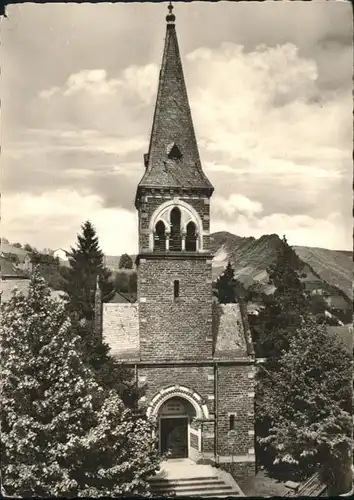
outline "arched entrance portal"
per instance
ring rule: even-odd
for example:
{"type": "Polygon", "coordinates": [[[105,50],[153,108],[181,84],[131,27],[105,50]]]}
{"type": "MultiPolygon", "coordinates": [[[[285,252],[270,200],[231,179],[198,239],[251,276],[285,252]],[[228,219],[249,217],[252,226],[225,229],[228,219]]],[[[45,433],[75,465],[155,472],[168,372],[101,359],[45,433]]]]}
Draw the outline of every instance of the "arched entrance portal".
{"type": "Polygon", "coordinates": [[[196,423],[201,420],[205,421],[209,420],[209,415],[208,408],[205,402],[199,394],[186,386],[175,385],[163,388],[152,398],[147,407],[147,416],[155,418],[158,422],[159,442],[159,448],[161,452],[171,449],[171,458],[175,458],[183,456],[187,456],[193,460],[197,461],[200,457],[202,439],[200,426],[196,423]]]}
{"type": "Polygon", "coordinates": [[[192,404],[184,398],[180,397],[172,397],[161,405],[158,413],[159,423],[159,445],[161,453],[170,452],[169,458],[185,458],[189,456],[189,452],[190,444],[189,440],[190,432],[190,423],[192,418],[196,416],[196,411],[192,404]]]}

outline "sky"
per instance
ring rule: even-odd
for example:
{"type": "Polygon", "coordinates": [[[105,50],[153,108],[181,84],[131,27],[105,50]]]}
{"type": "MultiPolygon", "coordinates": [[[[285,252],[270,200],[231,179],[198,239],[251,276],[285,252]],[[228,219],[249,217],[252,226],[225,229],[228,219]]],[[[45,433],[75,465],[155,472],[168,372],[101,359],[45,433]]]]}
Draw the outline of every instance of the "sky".
{"type": "MultiPolygon", "coordinates": [[[[196,2],[175,4],[176,26],[190,103],[203,169],[215,188],[211,203],[211,231],[229,231],[237,235],[258,237],[272,233],[285,234],[290,244],[342,249],[352,249],[352,18],[350,2],[196,2]]],[[[68,248],[74,244],[82,223],[89,219],[95,225],[103,251],[110,255],[138,252],[137,215],[134,206],[136,187],[144,172],[143,157],[148,148],[164,40],[167,3],[144,3],[111,4],[21,4],[7,6],[7,17],[1,20],[2,188],[1,234],[11,241],[27,242],[38,248],[68,248]]]]}

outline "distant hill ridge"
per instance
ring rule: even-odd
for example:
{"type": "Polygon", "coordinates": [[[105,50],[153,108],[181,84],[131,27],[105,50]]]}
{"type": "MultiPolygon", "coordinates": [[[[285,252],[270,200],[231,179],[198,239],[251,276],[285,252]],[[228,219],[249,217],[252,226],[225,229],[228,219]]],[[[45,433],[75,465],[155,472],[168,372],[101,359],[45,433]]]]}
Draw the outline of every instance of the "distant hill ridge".
{"type": "MultiPolygon", "coordinates": [[[[266,285],[268,278],[266,270],[275,260],[277,247],[281,244],[281,240],[277,234],[264,235],[258,239],[251,237],[242,237],[226,232],[218,232],[210,234],[211,249],[214,254],[213,265],[213,278],[215,279],[230,261],[235,269],[235,277],[248,286],[257,281],[266,285]]],[[[348,251],[336,251],[327,249],[298,246],[293,246],[294,250],[305,265],[306,281],[316,283],[324,282],[325,285],[336,289],[350,301],[352,296],[352,276],[353,268],[352,253],[348,251]]]]}
{"type": "MultiPolygon", "coordinates": [[[[273,263],[276,257],[276,249],[281,244],[281,240],[277,234],[270,234],[264,235],[257,239],[253,237],[243,237],[224,231],[211,233],[210,238],[211,250],[214,256],[212,265],[213,269],[213,279],[217,278],[230,260],[235,270],[235,276],[247,287],[257,282],[263,285],[265,292],[269,286],[266,269],[273,263]]],[[[294,250],[305,265],[306,281],[313,283],[314,288],[317,282],[319,287],[323,285],[337,290],[349,302],[352,298],[352,283],[353,267],[352,252],[343,250],[333,250],[300,246],[293,246],[294,250]]],[[[4,258],[7,253],[17,254],[21,258],[28,254],[27,251],[2,242],[0,250],[2,257],[1,266],[5,272],[14,267],[4,258]]],[[[105,258],[105,265],[114,272],[119,270],[120,255],[114,256],[108,254],[105,258]]],[[[135,269],[135,255],[130,255],[133,261],[133,269],[135,269]]]]}

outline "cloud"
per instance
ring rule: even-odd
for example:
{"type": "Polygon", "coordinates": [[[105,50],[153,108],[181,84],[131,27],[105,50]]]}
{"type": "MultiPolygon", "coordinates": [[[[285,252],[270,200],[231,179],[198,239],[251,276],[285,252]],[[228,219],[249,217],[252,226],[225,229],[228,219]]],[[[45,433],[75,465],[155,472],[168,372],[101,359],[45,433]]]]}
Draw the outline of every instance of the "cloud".
{"type": "Polygon", "coordinates": [[[215,213],[223,215],[229,218],[233,216],[237,213],[240,214],[244,214],[251,217],[262,212],[263,210],[262,204],[257,201],[253,201],[246,197],[240,194],[232,194],[227,200],[217,196],[212,199],[212,203],[215,213]]]}
{"type": "Polygon", "coordinates": [[[99,196],[91,194],[82,195],[71,189],[57,189],[39,195],[23,194],[2,197],[2,234],[12,241],[27,242],[39,248],[49,247],[48,242],[53,249],[60,247],[68,248],[76,243],[76,236],[80,229],[81,224],[88,219],[95,225],[99,239],[101,247],[106,254],[114,255],[126,252],[135,252],[137,241],[137,218],[135,213],[125,210],[104,208],[102,200],[99,196]]]}
{"type": "Polygon", "coordinates": [[[301,57],[297,48],[291,44],[280,45],[276,47],[259,47],[251,53],[245,53],[242,47],[235,44],[223,44],[217,49],[200,48],[186,57],[193,84],[190,88],[190,94],[196,126],[200,137],[205,143],[207,152],[220,152],[225,157],[236,159],[257,160],[257,163],[264,158],[280,157],[288,160],[301,153],[312,159],[327,157],[329,153],[332,159],[350,147],[348,129],[351,125],[350,113],[347,112],[350,97],[350,93],[334,94],[325,101],[322,96],[317,85],[318,73],[316,61],[301,57]],[[204,76],[207,70],[210,76],[206,86],[204,76]]]}
{"type": "MultiPolygon", "coordinates": [[[[253,214],[253,219],[248,221],[249,235],[254,234],[260,227],[257,221],[263,221],[265,230],[270,219],[263,218],[275,214],[283,214],[272,219],[272,224],[278,223],[283,227],[284,216],[299,223],[303,216],[308,215],[313,223],[312,231],[317,235],[318,245],[328,245],[328,234],[333,234],[324,221],[334,212],[344,213],[351,204],[351,193],[344,189],[344,184],[351,182],[351,156],[352,144],[351,93],[342,89],[335,92],[321,92],[318,83],[318,67],[314,59],[301,57],[298,49],[292,44],[279,45],[275,47],[260,47],[248,53],[239,45],[227,43],[217,49],[201,48],[186,57],[190,83],[190,98],[205,171],[216,188],[215,203],[215,215],[219,217],[222,212],[227,227],[227,216],[237,212],[237,203],[240,203],[239,213],[244,209],[241,199],[234,198],[235,204],[230,201],[235,192],[251,200],[256,200],[263,209],[253,214]],[[207,86],[203,77],[206,73],[210,75],[207,86]]],[[[347,232],[347,237],[341,237],[342,244],[351,245],[351,235],[349,223],[345,216],[339,215],[335,221],[338,232],[347,232]]],[[[304,228],[296,232],[303,240],[304,228]]],[[[276,225],[271,231],[276,231],[276,225]]],[[[309,230],[308,237],[312,238],[309,230]]]]}
{"type": "Polygon", "coordinates": [[[70,75],[62,88],[56,86],[39,92],[39,97],[43,99],[51,99],[58,96],[67,97],[80,93],[85,93],[92,98],[114,96],[121,92],[134,93],[144,103],[150,103],[155,91],[158,70],[156,64],[149,64],[140,67],[136,65],[131,66],[124,69],[120,78],[109,78],[106,70],[102,69],[84,70],[70,75]]]}
{"type": "MultiPolygon", "coordinates": [[[[312,2],[308,5],[279,3],[257,5],[229,2],[199,5],[195,3],[178,5],[178,31],[185,74],[202,162],[206,173],[216,188],[211,205],[216,227],[232,228],[232,232],[257,235],[261,232],[291,231],[294,238],[314,240],[315,235],[319,245],[327,246],[334,240],[351,247],[351,209],[352,148],[351,43],[349,22],[345,6],[312,2]]],[[[4,194],[10,199],[42,201],[51,196],[66,203],[56,192],[75,193],[77,216],[69,215],[79,224],[87,212],[102,216],[136,217],[133,206],[136,187],[144,170],[142,156],[147,150],[156,93],[164,27],[158,14],[160,5],[138,6],[145,14],[139,17],[136,5],[96,6],[42,6],[40,19],[56,18],[57,24],[42,22],[39,30],[36,6],[11,7],[14,13],[4,28],[5,53],[3,79],[3,138],[2,149],[4,194]],[[95,22],[95,44],[92,40],[93,18],[95,22]],[[108,51],[106,47],[119,47],[119,51],[108,51]],[[134,20],[136,33],[128,28],[134,20]],[[56,50],[61,57],[52,58],[56,50]],[[38,37],[31,36],[38,28],[38,37]]],[[[20,217],[27,235],[32,225],[37,238],[45,238],[36,229],[42,219],[39,210],[30,221],[20,217]]],[[[48,233],[49,238],[68,240],[78,231],[64,227],[60,233],[48,233]]],[[[109,232],[101,220],[104,235],[109,232]]]]}
{"type": "Polygon", "coordinates": [[[82,125],[86,129],[91,129],[112,134],[113,129],[124,137],[128,137],[134,127],[134,135],[141,130],[138,123],[138,117],[143,118],[149,111],[149,107],[156,92],[156,84],[158,76],[158,68],[156,64],[148,64],[140,66],[134,65],[126,67],[115,77],[110,77],[105,69],[98,69],[84,70],[71,74],[63,85],[41,90],[32,104],[32,114],[36,113],[49,122],[50,116],[56,116],[56,120],[73,129],[78,128],[82,125]]]}

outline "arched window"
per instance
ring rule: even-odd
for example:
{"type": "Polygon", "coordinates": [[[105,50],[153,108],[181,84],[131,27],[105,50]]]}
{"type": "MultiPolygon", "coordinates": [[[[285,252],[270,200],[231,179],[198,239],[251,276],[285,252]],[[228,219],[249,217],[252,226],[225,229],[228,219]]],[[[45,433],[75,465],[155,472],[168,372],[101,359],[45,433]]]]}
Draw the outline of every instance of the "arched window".
{"type": "Polygon", "coordinates": [[[157,252],[164,252],[166,249],[166,243],[165,226],[163,222],[162,221],[158,221],[155,228],[154,249],[157,252]]]}
{"type": "Polygon", "coordinates": [[[171,229],[170,238],[170,245],[169,247],[171,251],[181,251],[182,247],[181,226],[181,211],[176,207],[172,209],[170,216],[171,229]]]}
{"type": "Polygon", "coordinates": [[[196,226],[194,222],[190,221],[187,226],[186,237],[186,242],[185,247],[186,251],[196,251],[197,247],[197,239],[196,226]]]}

